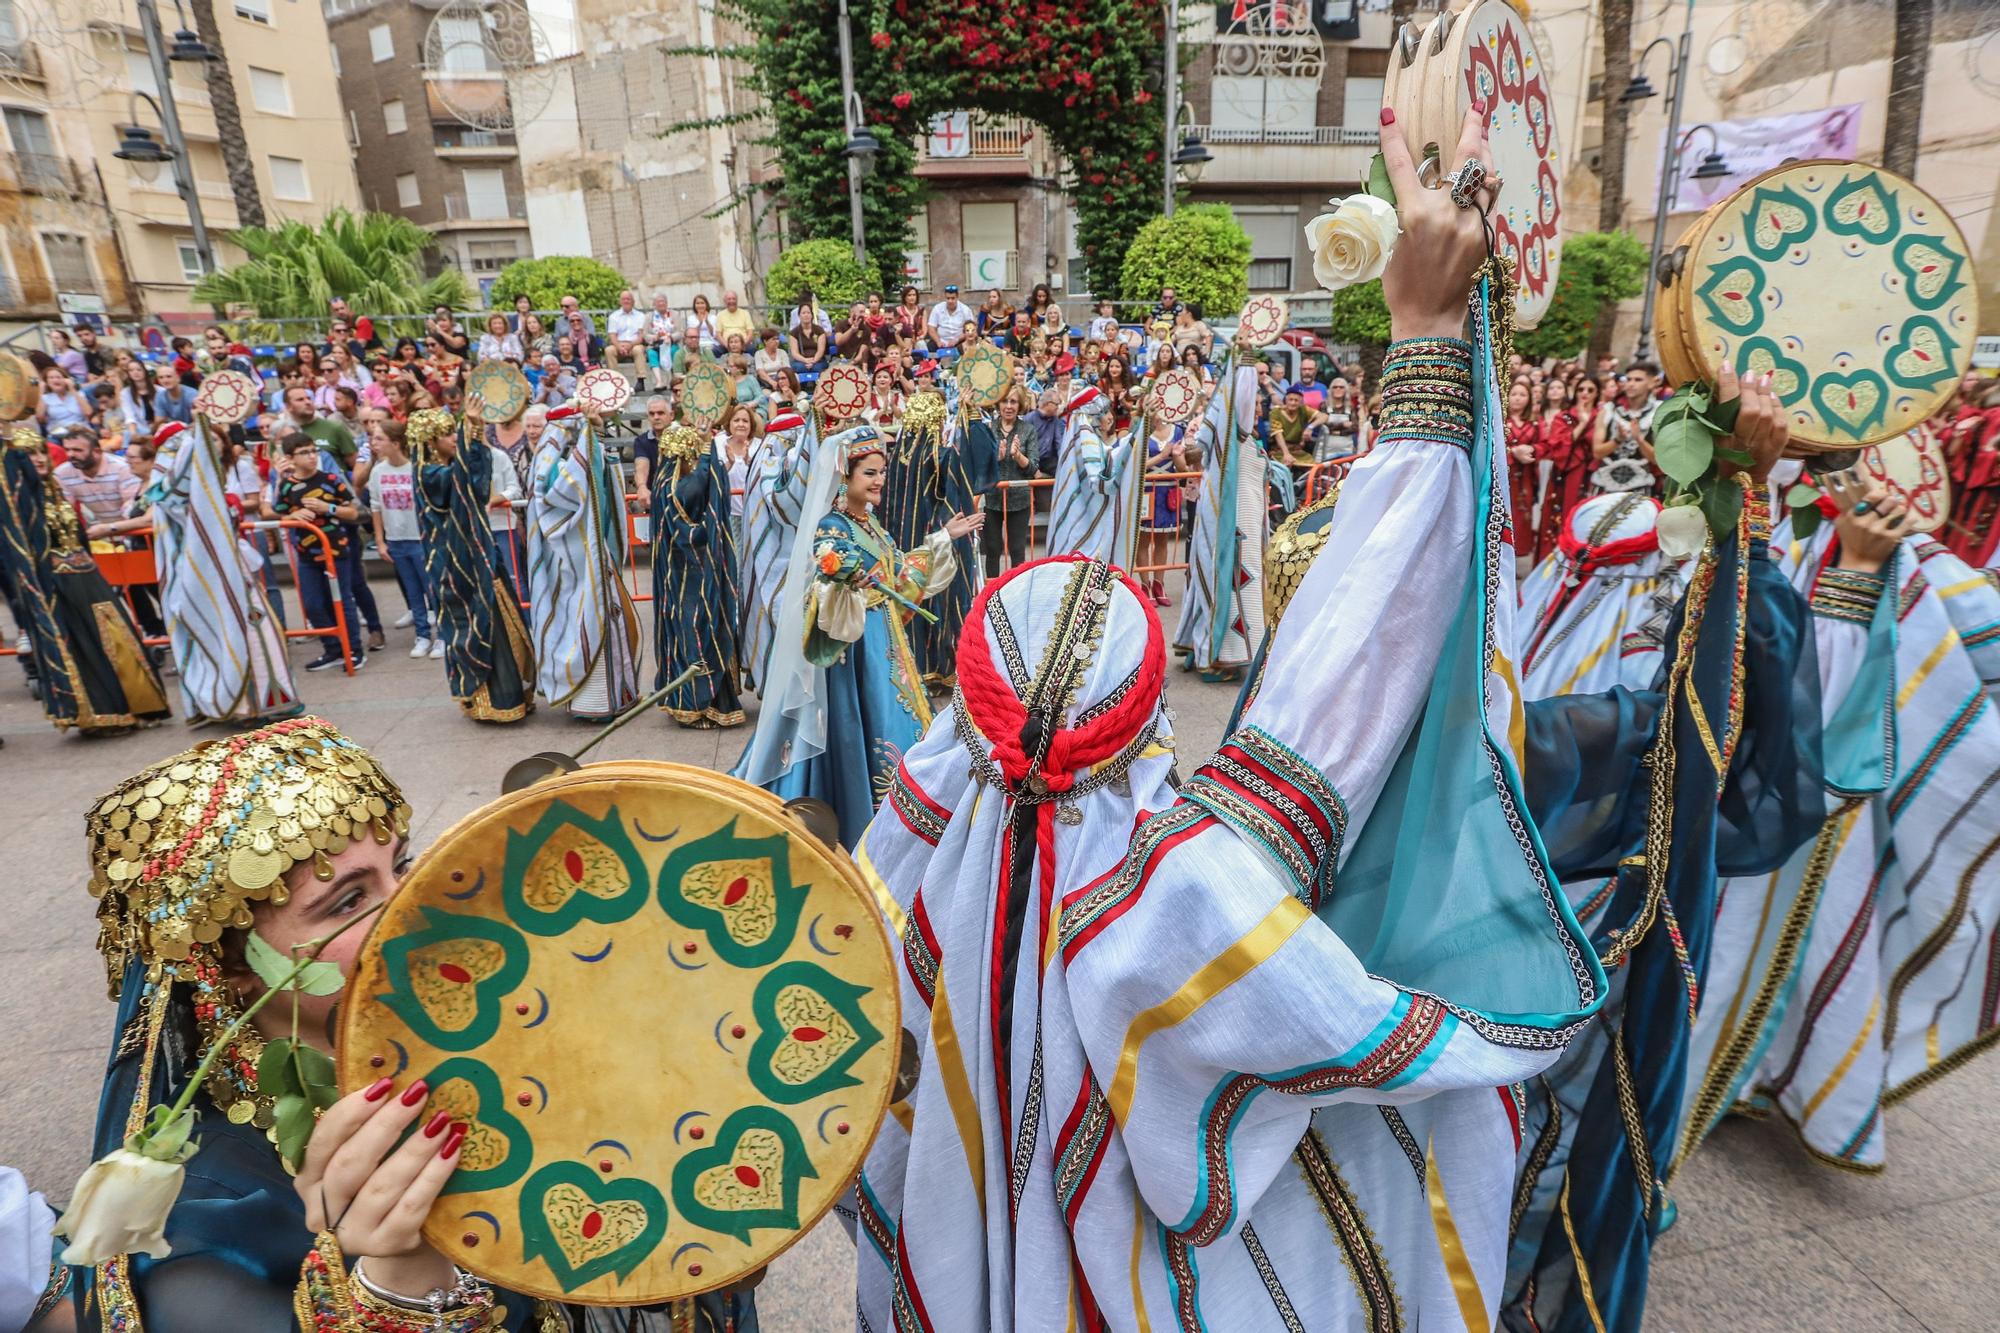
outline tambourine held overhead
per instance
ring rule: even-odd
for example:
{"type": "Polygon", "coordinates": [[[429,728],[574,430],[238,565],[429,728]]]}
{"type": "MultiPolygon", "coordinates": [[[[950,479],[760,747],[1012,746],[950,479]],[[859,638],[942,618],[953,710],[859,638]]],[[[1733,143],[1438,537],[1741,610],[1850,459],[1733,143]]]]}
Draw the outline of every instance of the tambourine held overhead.
{"type": "Polygon", "coordinates": [[[891,1100],[898,1070],[899,994],[893,956],[873,898],[849,857],[763,790],[709,770],[649,761],[610,761],[549,777],[468,815],[419,859],[361,950],[343,1006],[336,1064],[346,1091],[388,1075],[430,1083],[430,1105],[469,1126],[458,1169],[426,1219],[424,1236],[454,1263],[513,1291],[566,1303],[641,1307],[727,1286],[769,1263],[817,1221],[856,1175],[891,1100]]]}
{"type": "Polygon", "coordinates": [[[1489,217],[1496,253],[1515,262],[1515,327],[1535,328],[1554,296],[1560,266],[1562,209],[1561,164],[1547,68],[1521,15],[1504,0],[1472,0],[1471,4],[1442,12],[1423,30],[1406,23],[1390,51],[1383,100],[1402,127],[1424,184],[1440,188],[1461,164],[1451,160],[1467,112],[1476,99],[1486,102],[1494,169],[1502,181],[1489,217]]]}
{"type": "Polygon", "coordinates": [[[1876,166],[1834,159],[1785,163],[1748,181],[1695,219],[1662,267],[1655,331],[1663,367],[1672,382],[1712,382],[1724,363],[1745,375],[1767,373],[1791,423],[1791,453],[1805,455],[1848,450],[1896,440],[1941,408],[1969,366],[1978,322],[1976,279],[1965,239],[1943,206],[1912,182],[1876,166]]]}

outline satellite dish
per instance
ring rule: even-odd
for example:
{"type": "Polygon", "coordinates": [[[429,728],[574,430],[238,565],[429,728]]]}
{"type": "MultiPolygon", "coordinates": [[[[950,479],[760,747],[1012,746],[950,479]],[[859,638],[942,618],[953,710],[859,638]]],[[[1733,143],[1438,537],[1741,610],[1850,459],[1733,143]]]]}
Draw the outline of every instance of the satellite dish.
{"type": "Polygon", "coordinates": [[[554,79],[548,65],[554,51],[543,29],[520,0],[453,0],[435,14],[424,41],[424,70],[431,99],[454,118],[473,129],[507,133],[541,115],[552,95],[554,79]]]}

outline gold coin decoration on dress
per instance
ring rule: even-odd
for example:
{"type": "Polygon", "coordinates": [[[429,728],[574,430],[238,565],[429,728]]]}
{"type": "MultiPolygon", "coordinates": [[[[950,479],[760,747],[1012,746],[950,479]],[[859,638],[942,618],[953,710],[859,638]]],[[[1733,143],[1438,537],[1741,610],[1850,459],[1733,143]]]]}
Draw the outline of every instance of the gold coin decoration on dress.
{"type": "Polygon", "coordinates": [[[476,416],[483,421],[497,423],[510,422],[521,416],[528,406],[532,391],[523,372],[511,362],[503,360],[487,360],[476,366],[468,376],[466,384],[466,400],[469,404],[475,397],[482,407],[476,416]]]}
{"type": "Polygon", "coordinates": [[[242,423],[255,411],[260,399],[260,385],[253,377],[240,371],[218,370],[205,376],[194,402],[195,413],[212,424],[225,427],[242,423]]]}
{"type": "Polygon", "coordinates": [[[696,360],[683,377],[680,395],[681,414],[688,424],[700,430],[712,430],[735,403],[735,385],[728,372],[713,360],[703,357],[696,360]]]}
{"type": "Polygon", "coordinates": [[[993,408],[1015,384],[1012,358],[991,343],[982,341],[961,355],[956,368],[961,397],[975,408],[983,410],[993,408]]]}
{"type": "Polygon", "coordinates": [[[666,763],[625,761],[589,765],[504,796],[462,820],[419,859],[359,953],[336,1061],[344,1090],[388,1074],[430,1082],[434,1100],[470,1126],[463,1163],[425,1221],[424,1235],[455,1263],[514,1291],[564,1302],[628,1306],[677,1299],[723,1286],[772,1261],[829,1208],[859,1169],[893,1092],[901,1024],[894,958],[871,895],[846,853],[813,837],[771,794],[715,772],[666,763]]]}
{"type": "Polygon", "coordinates": [[[1944,207],[1914,183],[1881,168],[1857,162],[1821,160],[1788,163],[1749,180],[1690,225],[1666,263],[1656,329],[1661,360],[1671,382],[1713,381],[1724,363],[1744,374],[1767,374],[1792,426],[1789,453],[1804,454],[1853,449],[1896,439],[1929,418],[1946,402],[1970,366],[1978,317],[1977,281],[1965,239],[1944,207]]]}
{"type": "Polygon", "coordinates": [[[903,430],[906,435],[928,436],[941,431],[946,417],[946,405],[944,396],[934,391],[919,391],[907,400],[903,421],[903,430]]]}

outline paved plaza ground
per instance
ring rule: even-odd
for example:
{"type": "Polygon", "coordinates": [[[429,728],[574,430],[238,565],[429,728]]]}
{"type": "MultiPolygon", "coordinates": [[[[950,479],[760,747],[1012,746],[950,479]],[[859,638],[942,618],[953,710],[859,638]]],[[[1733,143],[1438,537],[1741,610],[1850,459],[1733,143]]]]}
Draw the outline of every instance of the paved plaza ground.
{"type": "MultiPolygon", "coordinates": [[[[1872,1177],[1842,1173],[1810,1163],[1783,1126],[1736,1122],[1724,1126],[1676,1184],[1679,1222],[1656,1252],[1648,1329],[1677,1333],[2000,1328],[2000,1150],[2000,1056],[1987,1056],[1888,1113],[1889,1169],[1872,1177]]],[[[0,928],[0,1021],[7,1077],[0,1086],[0,1158],[60,1203],[84,1165],[111,1024],[86,878],[83,818],[93,801],[123,777],[197,739],[179,722],[126,737],[92,740],[55,733],[23,687],[16,664],[0,658],[0,792],[0,928]]],[[[514,727],[484,727],[465,720],[446,693],[441,662],[409,660],[406,629],[357,676],[299,673],[305,702],[375,752],[413,800],[417,848],[497,793],[507,764],[535,750],[571,748],[589,732],[550,709],[514,727]]],[[[852,1328],[853,1246],[831,1220],[776,1263],[760,1295],[764,1326],[773,1333],[829,1333],[852,1328]]],[[[645,757],[726,769],[747,734],[683,731],[663,716],[636,721],[599,748],[602,758],[645,757]]],[[[1233,692],[1175,671],[1169,685],[1185,773],[1218,742],[1233,692]]],[[[402,604],[386,580],[375,592],[389,618],[402,604]]]]}

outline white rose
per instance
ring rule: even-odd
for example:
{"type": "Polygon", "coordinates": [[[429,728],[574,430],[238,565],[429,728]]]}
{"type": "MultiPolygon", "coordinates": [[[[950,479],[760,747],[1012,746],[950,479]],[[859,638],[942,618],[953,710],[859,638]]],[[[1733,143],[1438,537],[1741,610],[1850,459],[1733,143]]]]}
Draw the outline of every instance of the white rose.
{"type": "Polygon", "coordinates": [[[55,1229],[70,1241],[62,1256],[66,1264],[91,1266],[123,1254],[142,1253],[158,1259],[171,1253],[163,1234],[167,1219],[180,1191],[184,1172],[180,1163],[157,1160],[122,1147],[90,1165],[78,1183],[72,1202],[55,1229]]]}
{"type": "Polygon", "coordinates": [[[1394,205],[1364,192],[1342,200],[1332,213],[1318,215],[1305,226],[1305,233],[1313,258],[1314,276],[1322,287],[1331,292],[1382,276],[1401,231],[1394,205]]]}
{"type": "Polygon", "coordinates": [[[1700,554],[1710,534],[1706,518],[1698,507],[1693,505],[1680,505],[1663,510],[1657,520],[1657,534],[1659,551],[1670,560],[1679,561],[1700,554]]]}

